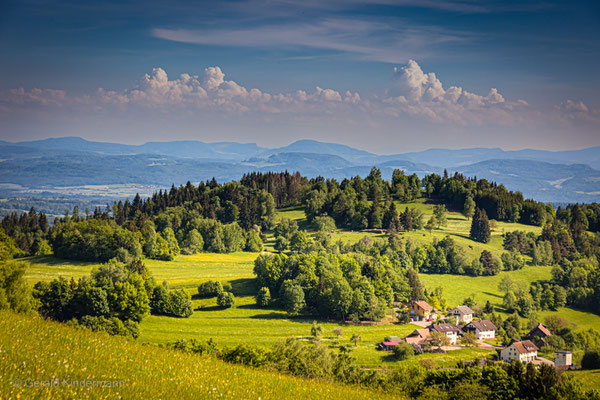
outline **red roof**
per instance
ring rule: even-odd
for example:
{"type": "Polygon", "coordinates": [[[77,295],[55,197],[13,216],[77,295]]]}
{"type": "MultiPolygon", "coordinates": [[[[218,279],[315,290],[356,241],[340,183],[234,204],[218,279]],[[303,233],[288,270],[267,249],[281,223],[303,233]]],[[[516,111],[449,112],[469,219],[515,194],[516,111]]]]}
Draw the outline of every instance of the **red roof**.
{"type": "MultiPolygon", "coordinates": [[[[546,326],[541,323],[539,323],[537,327],[537,329],[543,333],[547,336],[552,336],[551,332],[548,330],[546,326]]],[[[534,329],[535,331],[535,328],[534,329]]]]}
{"type": "Polygon", "coordinates": [[[428,304],[427,302],[423,301],[415,301],[414,303],[426,311],[433,310],[433,307],[428,304]]]}
{"type": "Polygon", "coordinates": [[[537,351],[540,349],[536,346],[530,341],[528,340],[524,340],[526,341],[522,341],[513,343],[513,344],[519,353],[528,353],[533,351],[537,351]]]}
{"type": "Polygon", "coordinates": [[[396,346],[400,343],[396,342],[384,342],[386,341],[382,342],[383,345],[388,346],[396,346]]]}

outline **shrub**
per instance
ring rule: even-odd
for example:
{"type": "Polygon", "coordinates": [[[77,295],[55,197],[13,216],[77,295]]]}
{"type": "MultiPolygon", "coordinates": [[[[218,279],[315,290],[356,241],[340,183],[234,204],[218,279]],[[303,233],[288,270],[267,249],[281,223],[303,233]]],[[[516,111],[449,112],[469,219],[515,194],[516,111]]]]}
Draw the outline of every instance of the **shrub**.
{"type": "Polygon", "coordinates": [[[210,280],[200,284],[198,287],[198,293],[200,297],[204,298],[208,298],[217,296],[224,291],[223,287],[221,283],[217,281],[210,280]]]}
{"type": "Polygon", "coordinates": [[[597,349],[592,349],[594,350],[589,350],[584,353],[581,363],[583,369],[599,369],[600,367],[600,351],[597,349]]]}
{"type": "Polygon", "coordinates": [[[261,287],[256,297],[256,301],[259,306],[264,307],[268,306],[271,300],[270,290],[266,287],[261,287]]]}
{"type": "Polygon", "coordinates": [[[174,316],[179,317],[187,318],[192,315],[193,311],[193,305],[189,295],[182,289],[178,289],[170,292],[169,297],[169,301],[170,305],[169,310],[169,314],[174,316]]]}
{"type": "Polygon", "coordinates": [[[221,307],[228,308],[232,307],[235,303],[235,298],[232,292],[222,292],[218,294],[217,299],[217,304],[221,307]]]}
{"type": "Polygon", "coordinates": [[[221,357],[224,361],[256,367],[260,367],[266,364],[269,359],[269,352],[261,347],[245,344],[241,344],[233,348],[225,348],[222,352],[221,357]]]}
{"type": "Polygon", "coordinates": [[[394,355],[397,360],[405,360],[413,356],[415,353],[413,346],[410,344],[405,342],[401,342],[396,346],[394,347],[393,352],[394,355]]]}

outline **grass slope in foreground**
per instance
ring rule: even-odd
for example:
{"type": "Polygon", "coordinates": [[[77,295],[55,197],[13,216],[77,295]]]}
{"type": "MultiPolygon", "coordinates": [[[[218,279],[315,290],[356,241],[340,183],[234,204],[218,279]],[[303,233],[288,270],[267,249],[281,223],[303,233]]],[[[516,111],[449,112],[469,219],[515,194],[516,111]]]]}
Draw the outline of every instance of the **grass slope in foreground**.
{"type": "Polygon", "coordinates": [[[183,399],[224,398],[229,399],[352,399],[378,398],[383,399],[401,398],[382,393],[292,377],[225,363],[211,358],[183,353],[76,328],[28,315],[0,312],[0,398],[12,399],[23,398],[82,399],[95,398],[156,399],[162,398],[183,399]],[[57,378],[60,383],[68,379],[72,382],[84,380],[97,381],[124,381],[122,387],[76,387],[65,385],[57,387],[26,387],[27,380],[45,381],[57,378]]]}

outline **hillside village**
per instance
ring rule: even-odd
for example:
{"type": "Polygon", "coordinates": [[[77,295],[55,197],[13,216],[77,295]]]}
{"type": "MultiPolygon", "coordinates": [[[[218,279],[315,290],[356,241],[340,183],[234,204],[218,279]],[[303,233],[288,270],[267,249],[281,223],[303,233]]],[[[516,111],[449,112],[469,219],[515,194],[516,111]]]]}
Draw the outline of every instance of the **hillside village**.
{"type": "Polygon", "coordinates": [[[415,355],[419,355],[429,352],[450,352],[474,346],[483,349],[496,350],[495,357],[483,361],[495,361],[510,362],[516,360],[524,363],[545,364],[562,369],[575,369],[572,359],[572,352],[567,350],[555,350],[554,361],[538,356],[538,352],[542,346],[547,345],[547,338],[553,335],[545,324],[539,323],[522,338],[512,338],[509,343],[502,343],[496,340],[496,332],[497,328],[490,320],[478,318],[473,310],[465,305],[456,306],[443,315],[425,301],[413,301],[407,308],[399,303],[395,304],[395,312],[400,315],[407,310],[412,324],[422,326],[404,337],[388,336],[377,345],[379,350],[395,353],[397,348],[403,345],[411,346],[415,355]]]}

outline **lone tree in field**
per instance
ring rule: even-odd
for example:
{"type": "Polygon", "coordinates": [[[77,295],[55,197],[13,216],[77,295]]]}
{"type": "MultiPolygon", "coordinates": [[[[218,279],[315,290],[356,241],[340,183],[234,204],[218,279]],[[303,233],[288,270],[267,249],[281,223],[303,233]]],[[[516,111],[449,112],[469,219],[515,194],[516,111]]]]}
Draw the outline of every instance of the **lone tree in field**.
{"type": "Polygon", "coordinates": [[[467,196],[467,197],[464,204],[463,210],[463,214],[468,220],[472,218],[475,212],[475,209],[476,205],[474,200],[472,196],[467,196]]]}
{"type": "Polygon", "coordinates": [[[350,340],[353,342],[355,347],[357,346],[357,342],[362,340],[361,336],[355,333],[354,333],[351,338],[350,340]]]}
{"type": "Polygon", "coordinates": [[[334,327],[333,332],[339,340],[339,337],[343,334],[343,330],[340,328],[335,328],[334,327]]]}
{"type": "Polygon", "coordinates": [[[434,211],[433,211],[435,219],[438,224],[438,229],[442,226],[446,226],[447,224],[447,218],[448,210],[447,210],[445,205],[441,204],[443,205],[437,205],[434,207],[434,211]]]}
{"type": "Polygon", "coordinates": [[[429,231],[429,232],[431,236],[432,231],[435,227],[435,218],[433,215],[427,222],[425,228],[425,229],[429,231]]]}
{"type": "Polygon", "coordinates": [[[481,209],[476,209],[472,220],[472,224],[470,233],[470,237],[474,240],[480,242],[485,243],[489,242],[491,235],[490,226],[488,218],[485,210],[481,209]]]}

